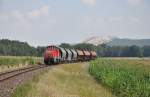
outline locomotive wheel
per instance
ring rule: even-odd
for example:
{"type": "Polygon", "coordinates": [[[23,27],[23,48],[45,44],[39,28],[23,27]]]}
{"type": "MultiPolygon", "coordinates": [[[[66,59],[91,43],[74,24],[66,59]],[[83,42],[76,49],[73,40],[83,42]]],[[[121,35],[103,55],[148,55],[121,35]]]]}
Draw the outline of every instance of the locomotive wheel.
{"type": "Polygon", "coordinates": [[[54,63],[53,62],[48,60],[44,60],[44,62],[46,65],[50,65],[54,63]]]}
{"type": "Polygon", "coordinates": [[[44,60],[44,62],[46,65],[50,65],[47,63],[50,63],[46,60],[44,60]]]}

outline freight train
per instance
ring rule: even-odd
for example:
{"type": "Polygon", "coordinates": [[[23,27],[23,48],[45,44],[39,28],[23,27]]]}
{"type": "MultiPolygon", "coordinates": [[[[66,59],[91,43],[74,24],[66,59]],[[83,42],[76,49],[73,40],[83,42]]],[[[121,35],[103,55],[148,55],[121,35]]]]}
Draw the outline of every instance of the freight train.
{"type": "Polygon", "coordinates": [[[91,51],[83,50],[74,49],[60,48],[62,47],[51,45],[53,46],[48,46],[45,51],[44,54],[44,63],[48,65],[59,64],[57,63],[72,62],[83,61],[87,61],[95,59],[97,56],[97,55],[95,51],[91,51]]]}

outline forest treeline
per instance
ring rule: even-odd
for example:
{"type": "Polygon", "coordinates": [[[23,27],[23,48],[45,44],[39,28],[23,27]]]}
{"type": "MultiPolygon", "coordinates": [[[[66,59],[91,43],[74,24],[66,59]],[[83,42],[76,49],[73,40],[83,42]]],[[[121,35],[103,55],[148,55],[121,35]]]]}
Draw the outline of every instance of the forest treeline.
{"type": "Polygon", "coordinates": [[[71,48],[80,49],[93,50],[97,52],[98,56],[105,57],[150,57],[150,44],[149,46],[145,46],[141,47],[135,45],[129,46],[109,46],[106,44],[104,44],[96,46],[92,44],[84,44],[84,43],[73,45],[68,44],[64,43],[63,43],[59,46],[66,48],[71,48]]]}
{"type": "MultiPolygon", "coordinates": [[[[92,44],[87,44],[83,43],[75,44],[74,45],[66,43],[63,43],[59,45],[60,47],[69,48],[81,49],[88,50],[92,50],[97,52],[98,56],[105,57],[150,57],[150,44],[149,46],[145,46],[141,47],[135,45],[129,46],[109,46],[106,44],[104,44],[96,46],[92,44]]],[[[30,46],[28,43],[24,42],[17,41],[5,39],[1,39],[3,40],[0,40],[0,55],[3,56],[7,55],[14,56],[43,56],[44,51],[46,47],[40,47],[42,46],[34,47],[30,46]]]]}
{"type": "Polygon", "coordinates": [[[45,47],[38,47],[36,48],[31,46],[27,43],[26,42],[22,42],[14,40],[13,40],[4,39],[0,40],[0,55],[3,56],[9,55],[12,56],[42,56],[45,49],[45,47]]]}

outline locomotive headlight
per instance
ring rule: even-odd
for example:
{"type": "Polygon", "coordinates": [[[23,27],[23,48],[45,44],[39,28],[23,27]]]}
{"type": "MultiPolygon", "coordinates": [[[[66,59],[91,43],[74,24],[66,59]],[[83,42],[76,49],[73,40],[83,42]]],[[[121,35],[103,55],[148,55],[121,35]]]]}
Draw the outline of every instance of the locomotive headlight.
{"type": "Polygon", "coordinates": [[[51,52],[49,51],[47,51],[47,55],[48,57],[52,57],[53,56],[51,52]]]}

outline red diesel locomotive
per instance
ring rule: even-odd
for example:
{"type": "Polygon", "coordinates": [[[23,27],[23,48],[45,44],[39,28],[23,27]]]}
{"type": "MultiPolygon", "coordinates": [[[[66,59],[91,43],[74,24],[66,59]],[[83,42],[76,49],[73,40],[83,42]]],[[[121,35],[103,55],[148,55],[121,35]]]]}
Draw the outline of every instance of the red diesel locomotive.
{"type": "Polygon", "coordinates": [[[44,56],[44,63],[48,65],[58,63],[64,62],[68,62],[83,61],[87,61],[95,59],[97,55],[95,51],[80,50],[74,49],[69,49],[63,48],[56,46],[48,46],[45,51],[44,56]]]}

